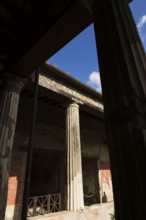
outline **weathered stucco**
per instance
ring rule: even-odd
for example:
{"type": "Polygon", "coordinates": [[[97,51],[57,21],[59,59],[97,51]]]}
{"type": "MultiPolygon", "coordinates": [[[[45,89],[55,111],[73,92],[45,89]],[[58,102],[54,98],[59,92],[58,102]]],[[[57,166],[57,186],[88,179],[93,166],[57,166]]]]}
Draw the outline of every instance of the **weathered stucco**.
{"type": "Polygon", "coordinates": [[[46,88],[54,91],[68,97],[69,98],[74,98],[81,102],[94,108],[98,109],[98,110],[103,112],[103,104],[96,99],[89,95],[85,94],[79,90],[80,89],[70,87],[70,86],[63,82],[55,79],[55,80],[50,77],[49,74],[46,76],[42,73],[39,77],[39,84],[44,87],[46,88]]]}

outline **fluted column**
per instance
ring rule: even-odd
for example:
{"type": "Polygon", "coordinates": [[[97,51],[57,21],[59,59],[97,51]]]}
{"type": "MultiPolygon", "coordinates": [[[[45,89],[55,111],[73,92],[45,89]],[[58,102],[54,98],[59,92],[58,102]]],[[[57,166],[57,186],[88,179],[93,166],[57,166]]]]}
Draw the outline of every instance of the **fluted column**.
{"type": "Polygon", "coordinates": [[[68,179],[67,186],[67,209],[70,211],[75,211],[84,209],[83,192],[82,172],[81,153],[80,134],[79,113],[79,105],[74,102],[70,104],[69,104],[67,108],[67,122],[66,127],[67,127],[66,131],[67,139],[67,181],[68,179]]]}
{"type": "Polygon", "coordinates": [[[3,82],[3,89],[0,102],[0,220],[4,220],[6,204],[7,194],[7,187],[10,169],[12,150],[12,148],[14,136],[16,124],[18,107],[20,94],[21,89],[24,83],[24,80],[16,76],[8,74],[4,79],[3,82]]]}
{"type": "Polygon", "coordinates": [[[144,135],[146,128],[146,63],[145,52],[142,45],[131,13],[128,4],[129,0],[101,0],[103,1],[94,0],[94,4],[92,9],[93,13],[94,23],[98,53],[104,102],[105,112],[105,122],[107,130],[111,167],[113,179],[113,185],[115,205],[115,210],[116,220],[132,220],[143,219],[145,218],[146,196],[146,179],[144,174],[146,165],[146,145],[144,135]]]}

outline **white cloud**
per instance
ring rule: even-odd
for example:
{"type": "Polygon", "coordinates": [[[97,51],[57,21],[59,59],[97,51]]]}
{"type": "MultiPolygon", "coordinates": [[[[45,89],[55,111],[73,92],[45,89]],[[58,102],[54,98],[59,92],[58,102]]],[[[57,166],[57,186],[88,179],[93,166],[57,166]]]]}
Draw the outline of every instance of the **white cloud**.
{"type": "Polygon", "coordinates": [[[143,16],[139,18],[139,23],[138,21],[137,27],[140,31],[141,30],[146,22],[146,15],[143,15],[143,16]]]}
{"type": "Polygon", "coordinates": [[[87,84],[91,87],[95,89],[99,92],[101,93],[101,89],[102,91],[101,86],[100,76],[99,72],[93,71],[94,72],[90,73],[89,78],[87,84]]]}
{"type": "Polygon", "coordinates": [[[143,15],[143,16],[139,18],[139,23],[138,21],[137,28],[138,30],[141,38],[143,42],[146,40],[146,33],[144,33],[144,29],[143,31],[144,26],[146,23],[146,15],[143,15]]]}

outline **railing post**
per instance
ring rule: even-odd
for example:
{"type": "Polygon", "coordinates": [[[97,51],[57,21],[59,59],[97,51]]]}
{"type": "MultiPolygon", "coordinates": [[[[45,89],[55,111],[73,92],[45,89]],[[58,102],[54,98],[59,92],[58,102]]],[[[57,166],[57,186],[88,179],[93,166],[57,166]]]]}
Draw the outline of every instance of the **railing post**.
{"type": "Polygon", "coordinates": [[[48,194],[47,209],[47,212],[50,213],[50,195],[48,194]]]}
{"type": "Polygon", "coordinates": [[[62,208],[61,203],[61,192],[59,195],[59,211],[61,211],[61,206],[62,208]]]}
{"type": "Polygon", "coordinates": [[[33,216],[36,216],[37,203],[37,197],[35,195],[34,199],[33,212],[33,216]]]}

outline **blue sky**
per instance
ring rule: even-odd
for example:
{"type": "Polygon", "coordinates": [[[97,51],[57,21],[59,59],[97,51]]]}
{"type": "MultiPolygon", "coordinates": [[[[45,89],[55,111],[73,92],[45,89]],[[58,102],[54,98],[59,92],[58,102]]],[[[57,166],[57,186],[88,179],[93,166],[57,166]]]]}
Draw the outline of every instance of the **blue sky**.
{"type": "MultiPolygon", "coordinates": [[[[63,70],[79,80],[100,92],[101,92],[100,78],[96,48],[93,26],[94,25],[91,25],[87,28],[69,43],[63,48],[48,60],[48,62],[58,67],[59,69],[63,70]]],[[[146,0],[133,0],[133,1],[130,5],[130,7],[132,12],[139,32],[145,49],[146,51],[146,0]]]]}

